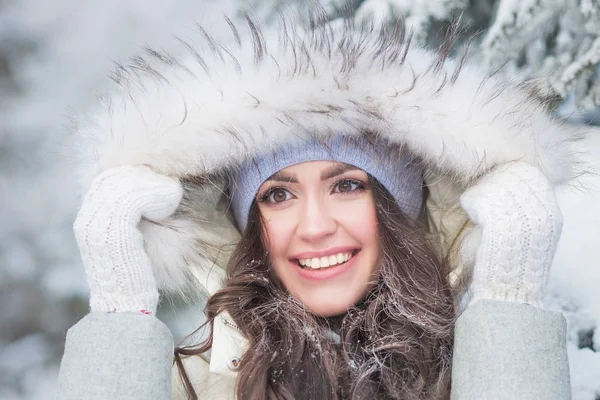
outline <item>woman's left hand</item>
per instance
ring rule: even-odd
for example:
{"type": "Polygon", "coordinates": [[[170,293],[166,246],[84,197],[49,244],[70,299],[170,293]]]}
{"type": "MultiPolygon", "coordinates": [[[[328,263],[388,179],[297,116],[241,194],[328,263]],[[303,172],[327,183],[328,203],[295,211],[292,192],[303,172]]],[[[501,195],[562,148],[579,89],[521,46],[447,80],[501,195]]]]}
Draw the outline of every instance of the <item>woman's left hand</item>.
{"type": "Polygon", "coordinates": [[[540,170],[529,164],[521,162],[513,162],[498,167],[484,176],[461,196],[461,204],[473,223],[478,225],[482,230],[481,242],[477,251],[471,287],[471,303],[479,299],[490,299],[523,303],[541,307],[549,270],[556,251],[556,247],[562,230],[562,215],[558,206],[552,186],[540,170]]]}

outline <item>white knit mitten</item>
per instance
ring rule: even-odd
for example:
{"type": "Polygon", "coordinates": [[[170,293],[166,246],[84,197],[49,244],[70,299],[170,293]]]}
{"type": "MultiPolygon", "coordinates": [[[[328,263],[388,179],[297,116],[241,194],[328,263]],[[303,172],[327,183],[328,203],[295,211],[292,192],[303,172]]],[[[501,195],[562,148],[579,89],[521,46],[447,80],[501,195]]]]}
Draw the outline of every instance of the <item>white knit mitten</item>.
{"type": "Polygon", "coordinates": [[[155,312],[159,301],[159,295],[149,259],[144,249],[143,237],[137,226],[142,218],[155,222],[165,219],[175,211],[181,200],[183,191],[179,181],[156,173],[144,166],[123,166],[105,171],[94,180],[85,196],[74,225],[75,236],[80,250],[90,289],[90,311],[111,312],[140,312],[148,314],[155,312]]]}
{"type": "Polygon", "coordinates": [[[473,223],[478,224],[482,231],[481,242],[477,250],[472,282],[470,290],[470,303],[481,299],[501,300],[529,304],[537,307],[541,307],[550,267],[562,229],[562,215],[558,207],[553,189],[548,180],[537,168],[523,162],[515,162],[500,166],[486,175],[475,185],[467,190],[461,197],[461,204],[473,223]]]}

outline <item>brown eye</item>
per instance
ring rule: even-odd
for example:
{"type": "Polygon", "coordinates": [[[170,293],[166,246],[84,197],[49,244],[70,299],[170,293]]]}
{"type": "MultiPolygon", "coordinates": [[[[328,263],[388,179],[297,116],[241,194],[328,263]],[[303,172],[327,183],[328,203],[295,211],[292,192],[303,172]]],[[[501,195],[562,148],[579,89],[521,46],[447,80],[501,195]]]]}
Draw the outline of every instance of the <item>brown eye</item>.
{"type": "Polygon", "coordinates": [[[271,191],[268,196],[268,200],[272,203],[280,203],[285,201],[289,199],[289,192],[283,189],[279,188],[278,188],[271,191]]]}
{"type": "Polygon", "coordinates": [[[358,189],[362,186],[360,182],[353,180],[349,179],[345,179],[340,181],[335,185],[334,191],[340,193],[344,193],[351,192],[358,189]]]}
{"type": "Polygon", "coordinates": [[[339,184],[338,188],[340,192],[345,192],[350,191],[352,190],[352,186],[350,182],[348,181],[343,181],[339,184]]]}

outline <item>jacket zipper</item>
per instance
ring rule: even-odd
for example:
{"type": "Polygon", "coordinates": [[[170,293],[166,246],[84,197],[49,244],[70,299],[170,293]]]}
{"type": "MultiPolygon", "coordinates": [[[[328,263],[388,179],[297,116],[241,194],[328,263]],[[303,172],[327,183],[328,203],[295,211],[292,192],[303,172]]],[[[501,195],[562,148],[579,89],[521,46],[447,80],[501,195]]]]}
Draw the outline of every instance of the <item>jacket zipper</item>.
{"type": "Polygon", "coordinates": [[[241,333],[241,330],[233,323],[229,321],[223,317],[222,316],[220,317],[223,323],[227,326],[241,333]]]}

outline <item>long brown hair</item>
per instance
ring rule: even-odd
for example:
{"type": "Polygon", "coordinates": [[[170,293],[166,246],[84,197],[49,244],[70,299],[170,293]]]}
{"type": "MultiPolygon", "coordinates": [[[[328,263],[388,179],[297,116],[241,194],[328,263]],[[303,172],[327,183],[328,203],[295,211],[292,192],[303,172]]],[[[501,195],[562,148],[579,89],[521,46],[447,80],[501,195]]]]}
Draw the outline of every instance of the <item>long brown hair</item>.
{"type": "MultiPolygon", "coordinates": [[[[236,390],[238,399],[449,399],[454,320],[455,316],[452,291],[447,279],[447,269],[436,257],[426,237],[426,232],[419,222],[409,219],[398,207],[389,192],[378,182],[370,177],[377,213],[382,256],[378,281],[366,298],[339,317],[323,318],[310,313],[301,303],[288,294],[285,288],[272,277],[258,208],[255,204],[250,212],[248,225],[230,260],[226,285],[208,300],[205,311],[211,328],[217,314],[227,311],[248,341],[248,347],[242,357],[238,371],[236,390]]],[[[176,361],[190,399],[197,398],[181,362],[180,355],[200,355],[212,347],[212,328],[209,337],[199,346],[176,349],[176,361]]]]}

